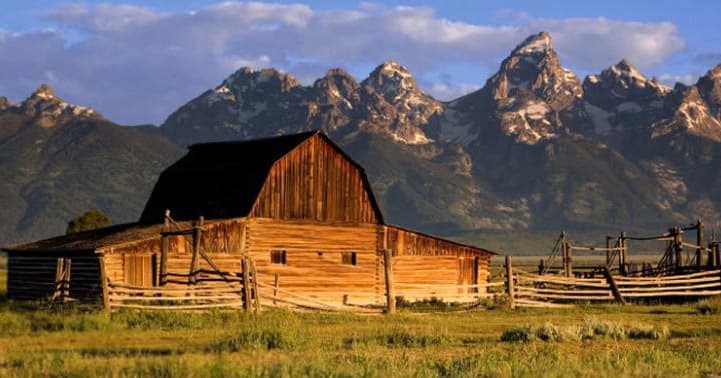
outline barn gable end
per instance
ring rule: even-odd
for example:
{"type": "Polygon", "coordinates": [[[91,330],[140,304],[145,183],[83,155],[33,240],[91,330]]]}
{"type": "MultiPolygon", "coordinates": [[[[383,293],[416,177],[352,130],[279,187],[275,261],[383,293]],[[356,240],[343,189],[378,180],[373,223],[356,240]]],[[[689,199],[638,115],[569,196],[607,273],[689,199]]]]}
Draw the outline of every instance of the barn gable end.
{"type": "Polygon", "coordinates": [[[250,214],[251,217],[270,218],[288,220],[307,220],[316,222],[367,223],[380,223],[382,219],[362,168],[343,153],[324,134],[315,134],[282,157],[272,167],[250,214]]]}

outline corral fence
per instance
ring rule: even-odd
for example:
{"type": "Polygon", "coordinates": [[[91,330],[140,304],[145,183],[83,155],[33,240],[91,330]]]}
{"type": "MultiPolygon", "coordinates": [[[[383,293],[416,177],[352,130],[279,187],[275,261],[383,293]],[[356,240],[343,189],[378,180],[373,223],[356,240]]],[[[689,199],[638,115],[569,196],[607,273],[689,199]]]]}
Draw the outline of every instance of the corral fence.
{"type": "MultiPolygon", "coordinates": [[[[204,310],[218,308],[254,310],[260,310],[260,291],[254,262],[248,258],[244,258],[241,264],[243,271],[234,274],[222,271],[205,271],[201,283],[185,284],[151,287],[141,287],[124,284],[115,283],[106,278],[103,295],[105,308],[111,312],[121,308],[127,308],[143,310],[204,310]]],[[[169,272],[169,277],[174,274],[169,272]]]]}
{"type": "Polygon", "coordinates": [[[511,308],[520,307],[569,307],[576,303],[597,302],[616,302],[625,305],[629,300],[642,299],[695,298],[721,295],[721,270],[712,270],[689,274],[652,277],[632,277],[612,274],[607,268],[602,271],[602,278],[580,278],[557,275],[540,275],[513,268],[511,257],[506,255],[506,265],[505,288],[511,308]]]}
{"type": "MultiPolygon", "coordinates": [[[[391,279],[386,281],[383,292],[369,288],[368,292],[360,291],[343,292],[336,289],[332,291],[300,291],[283,287],[280,274],[275,274],[272,282],[264,282],[258,279],[254,262],[249,256],[242,259],[242,271],[233,273],[217,270],[206,270],[197,280],[190,282],[167,280],[168,284],[164,286],[142,287],[113,282],[107,279],[103,295],[105,308],[111,312],[121,309],[150,310],[176,310],[181,311],[219,309],[233,309],[251,311],[260,311],[262,307],[273,307],[332,312],[347,312],[371,314],[394,311],[397,300],[411,302],[436,299],[448,303],[463,305],[476,304],[485,299],[503,294],[504,281],[475,284],[437,284],[393,283],[391,268],[388,273],[391,279]]],[[[182,273],[165,272],[170,277],[189,275],[182,273]]]]}

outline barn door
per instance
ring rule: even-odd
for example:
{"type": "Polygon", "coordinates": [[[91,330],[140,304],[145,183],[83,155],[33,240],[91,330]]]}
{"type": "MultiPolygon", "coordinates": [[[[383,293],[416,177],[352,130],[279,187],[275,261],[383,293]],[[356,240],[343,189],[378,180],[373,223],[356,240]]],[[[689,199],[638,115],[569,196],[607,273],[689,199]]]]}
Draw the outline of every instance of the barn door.
{"type": "MultiPolygon", "coordinates": [[[[464,257],[459,257],[458,262],[459,269],[458,274],[458,278],[457,285],[473,285],[477,284],[478,259],[474,258],[464,257]]],[[[461,292],[466,293],[476,292],[474,288],[470,288],[458,290],[461,292]]]]}
{"type": "Polygon", "coordinates": [[[124,257],[124,283],[128,285],[140,287],[150,287],[154,286],[155,268],[155,255],[150,255],[126,254],[124,257]]]}

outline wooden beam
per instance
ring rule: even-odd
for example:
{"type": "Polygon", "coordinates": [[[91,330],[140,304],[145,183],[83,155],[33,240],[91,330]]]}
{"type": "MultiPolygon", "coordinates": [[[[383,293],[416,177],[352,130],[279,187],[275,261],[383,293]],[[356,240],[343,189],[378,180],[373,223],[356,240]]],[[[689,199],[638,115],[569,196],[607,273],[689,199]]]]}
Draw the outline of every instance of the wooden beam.
{"type": "Polygon", "coordinates": [[[565,268],[565,276],[568,277],[572,277],[573,275],[572,260],[572,248],[570,242],[566,241],[565,246],[565,261],[566,259],[565,268]]]}
{"type": "Polygon", "coordinates": [[[505,256],[506,274],[506,283],[508,298],[509,307],[512,309],[516,308],[514,300],[515,292],[512,264],[511,256],[505,256]]]}
{"type": "MultiPolygon", "coordinates": [[[[164,286],[167,282],[167,271],[168,253],[168,249],[169,243],[168,236],[161,233],[161,256],[160,263],[159,282],[160,286],[164,286]]],[[[164,224],[162,229],[163,233],[169,231],[170,217],[170,209],[165,209],[164,224]]]]}
{"type": "Polygon", "coordinates": [[[64,258],[62,257],[57,258],[56,267],[55,282],[53,295],[51,299],[55,300],[62,296],[62,282],[64,275],[63,271],[64,265],[64,258]]]}
{"type": "Polygon", "coordinates": [[[261,309],[261,296],[260,292],[258,288],[258,278],[255,263],[252,259],[249,259],[250,268],[252,276],[252,285],[254,297],[255,311],[260,313],[261,309]]]}
{"type": "Polygon", "coordinates": [[[387,314],[396,314],[396,303],[394,291],[393,277],[392,262],[392,252],[388,249],[384,249],[384,264],[385,280],[386,294],[387,314]]]}
{"type": "Polygon", "coordinates": [[[190,267],[189,278],[189,283],[194,284],[197,280],[197,275],[199,268],[199,254],[201,242],[201,229],[205,219],[201,216],[198,222],[193,224],[193,238],[192,255],[190,267]]]}
{"type": "Polygon", "coordinates": [[[280,278],[280,274],[279,273],[275,273],[274,277],[273,302],[274,305],[277,304],[276,298],[278,297],[279,293],[279,288],[280,284],[279,282],[280,278]]]}
{"type": "MultiPolygon", "coordinates": [[[[210,266],[227,282],[231,282],[231,278],[227,277],[228,273],[220,269],[220,268],[202,248],[199,251],[200,256],[203,257],[210,266]]],[[[197,272],[199,269],[195,271],[197,272]]]]}
{"type": "Polygon", "coordinates": [[[696,250],[696,264],[699,269],[702,265],[702,256],[704,237],[704,225],[700,218],[698,219],[696,228],[697,232],[697,246],[700,246],[696,250]]]}
{"type": "Polygon", "coordinates": [[[619,304],[623,305],[627,304],[618,288],[617,284],[608,267],[604,267],[604,275],[610,287],[614,297],[619,304]]]}
{"type": "Polygon", "coordinates": [[[248,258],[244,255],[241,260],[242,273],[242,277],[243,295],[243,307],[245,311],[250,311],[250,303],[251,299],[250,297],[249,274],[250,274],[249,269],[248,258]]]}
{"type": "Polygon", "coordinates": [[[100,274],[100,284],[102,292],[103,308],[106,314],[108,314],[111,312],[109,296],[108,287],[108,282],[107,273],[105,265],[105,261],[104,259],[105,255],[101,254],[98,257],[99,266],[100,274]]]}

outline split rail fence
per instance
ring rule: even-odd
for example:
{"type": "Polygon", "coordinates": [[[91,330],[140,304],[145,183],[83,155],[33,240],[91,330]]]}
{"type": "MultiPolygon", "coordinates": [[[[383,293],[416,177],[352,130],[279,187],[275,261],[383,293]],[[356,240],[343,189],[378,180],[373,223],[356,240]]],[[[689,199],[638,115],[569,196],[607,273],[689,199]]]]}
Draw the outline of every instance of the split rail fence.
{"type": "Polygon", "coordinates": [[[712,270],[689,274],[654,277],[635,277],[612,275],[608,269],[603,270],[603,277],[595,278],[578,278],[555,275],[539,275],[512,268],[511,256],[506,256],[506,291],[511,307],[569,307],[576,303],[591,302],[617,302],[625,305],[627,300],[644,298],[649,299],[684,298],[694,298],[721,295],[721,270],[712,270]]]}

